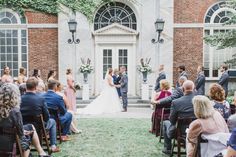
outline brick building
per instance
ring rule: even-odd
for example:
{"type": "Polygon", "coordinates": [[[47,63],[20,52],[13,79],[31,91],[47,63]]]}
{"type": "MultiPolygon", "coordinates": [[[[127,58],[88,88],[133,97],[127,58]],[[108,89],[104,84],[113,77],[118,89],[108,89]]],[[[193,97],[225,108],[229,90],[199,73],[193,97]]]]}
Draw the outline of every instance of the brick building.
{"type": "Polygon", "coordinates": [[[221,25],[229,19],[229,14],[236,11],[226,6],[224,1],[214,0],[170,0],[166,1],[156,0],[144,0],[130,1],[118,0],[112,5],[103,4],[94,13],[94,17],[93,21],[89,21],[84,15],[78,12],[74,16],[69,8],[64,7],[64,12],[55,16],[31,10],[26,10],[23,17],[9,8],[0,9],[0,65],[2,70],[6,64],[10,67],[14,76],[18,76],[18,70],[21,66],[26,67],[30,76],[34,68],[41,70],[43,79],[45,79],[49,70],[53,69],[58,71],[58,79],[65,84],[65,72],[67,68],[72,68],[76,82],[83,83],[83,76],[78,72],[81,58],[90,58],[94,67],[94,71],[89,77],[89,83],[91,91],[91,95],[97,95],[100,91],[104,73],[108,67],[117,68],[122,65],[126,65],[128,69],[129,81],[129,94],[135,96],[140,94],[140,88],[142,81],[142,76],[137,72],[136,68],[139,63],[140,58],[151,58],[151,65],[155,72],[148,76],[148,84],[154,85],[157,74],[157,68],[159,64],[165,64],[168,81],[175,82],[177,75],[176,67],[184,64],[187,68],[190,78],[194,80],[196,73],[196,67],[203,64],[206,68],[206,72],[208,82],[216,81],[219,76],[218,68],[220,64],[230,59],[235,52],[231,49],[219,50],[204,44],[203,37],[207,34],[213,34],[219,31],[226,31],[233,28],[221,25]],[[155,38],[156,34],[154,24],[155,20],[160,17],[165,20],[165,28],[162,35],[165,41],[163,44],[152,44],[150,39],[155,38]],[[80,44],[68,44],[67,41],[71,36],[67,22],[73,17],[78,23],[76,37],[81,40],[80,44]]]}

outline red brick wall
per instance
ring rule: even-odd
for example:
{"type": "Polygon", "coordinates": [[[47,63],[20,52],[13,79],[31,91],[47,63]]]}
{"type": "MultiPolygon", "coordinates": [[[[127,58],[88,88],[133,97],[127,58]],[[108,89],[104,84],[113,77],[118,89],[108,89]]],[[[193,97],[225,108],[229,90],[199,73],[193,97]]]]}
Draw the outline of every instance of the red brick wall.
{"type": "MultiPolygon", "coordinates": [[[[37,69],[41,70],[41,75],[44,80],[46,80],[47,76],[49,70],[54,70],[58,71],[58,29],[56,28],[29,28],[28,31],[28,47],[29,71],[29,75],[32,75],[33,69],[37,69]]],[[[27,11],[25,15],[29,23],[39,24],[44,23],[53,24],[57,24],[57,16],[45,14],[44,13],[27,11]]]]}
{"type": "MultiPolygon", "coordinates": [[[[174,28],[174,52],[173,73],[174,83],[175,83],[178,77],[177,67],[180,65],[184,65],[186,66],[186,70],[190,76],[189,79],[194,80],[195,80],[196,76],[196,70],[198,65],[202,65],[203,63],[203,28],[174,28]]],[[[218,1],[219,0],[174,0],[174,23],[182,24],[187,23],[203,23],[204,21],[204,17],[207,11],[212,5],[218,1]]]]}
{"type": "Polygon", "coordinates": [[[219,0],[174,0],[174,23],[201,23],[204,21],[204,17],[209,7],[218,1],[219,0]]]}

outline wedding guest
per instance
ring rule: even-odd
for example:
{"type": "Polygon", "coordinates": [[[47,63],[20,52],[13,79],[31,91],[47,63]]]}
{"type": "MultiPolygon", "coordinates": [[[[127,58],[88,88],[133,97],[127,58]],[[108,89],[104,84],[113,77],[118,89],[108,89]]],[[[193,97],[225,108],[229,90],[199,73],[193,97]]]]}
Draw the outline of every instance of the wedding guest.
{"type": "Polygon", "coordinates": [[[172,101],[181,97],[184,95],[183,91],[183,87],[182,87],[184,82],[188,80],[187,79],[185,76],[181,76],[178,81],[180,85],[180,87],[176,88],[170,96],[163,98],[159,100],[153,102],[153,103],[161,105],[171,103],[172,101]]]}
{"type": "Polygon", "coordinates": [[[195,81],[195,85],[196,95],[205,95],[205,82],[204,67],[202,66],[198,66],[197,70],[197,74],[198,74],[196,79],[195,81]]]}
{"type": "Polygon", "coordinates": [[[46,87],[43,80],[40,78],[40,70],[36,69],[35,70],[34,68],[32,77],[35,77],[38,81],[37,91],[40,92],[45,92],[46,87]]]}
{"type": "MultiPolygon", "coordinates": [[[[178,70],[179,75],[178,79],[179,78],[182,76],[185,76],[188,80],[188,75],[186,71],[185,70],[185,66],[184,65],[180,65],[177,70],[178,70]]],[[[180,87],[180,85],[178,81],[177,81],[176,86],[177,87],[175,88],[180,87]]]]}
{"type": "Polygon", "coordinates": [[[20,110],[23,117],[26,116],[31,116],[43,114],[43,121],[45,122],[45,126],[48,131],[49,129],[50,139],[51,151],[54,152],[58,152],[60,151],[59,147],[56,146],[57,138],[56,127],[56,123],[54,119],[50,117],[47,107],[47,105],[45,102],[43,97],[36,93],[37,92],[36,89],[38,84],[38,80],[36,78],[32,77],[26,81],[26,92],[21,98],[21,103],[20,110]]]}
{"type": "MultiPolygon", "coordinates": [[[[178,117],[187,118],[191,118],[195,117],[194,112],[192,101],[192,100],[194,96],[193,90],[194,92],[194,84],[192,81],[188,80],[184,82],[183,86],[184,92],[184,96],[172,101],[171,107],[170,111],[171,109],[169,120],[165,120],[163,123],[163,127],[164,143],[164,149],[162,152],[166,154],[170,154],[171,152],[172,145],[171,143],[171,139],[174,138],[176,127],[175,128],[178,118],[178,117]]],[[[189,126],[185,126],[182,130],[187,130],[185,129],[189,126]]]]}
{"type": "MultiPolygon", "coordinates": [[[[13,84],[9,83],[6,83],[0,86],[0,127],[7,128],[14,128],[14,126],[17,130],[17,133],[21,140],[21,145],[23,149],[23,155],[24,157],[28,157],[30,153],[30,145],[33,144],[39,154],[39,155],[43,156],[47,156],[47,155],[42,148],[40,144],[38,136],[33,125],[29,124],[23,126],[21,113],[19,108],[20,102],[20,94],[17,86],[13,84]]],[[[0,135],[0,149],[11,150],[12,148],[10,139],[0,135]]]]}
{"type": "Polygon", "coordinates": [[[72,105],[70,104],[65,94],[63,93],[62,92],[63,86],[58,80],[57,82],[57,86],[56,93],[62,97],[65,104],[68,112],[72,114],[72,120],[71,124],[70,129],[73,133],[81,133],[82,131],[78,129],[77,130],[76,124],[77,124],[76,122],[75,113],[74,113],[72,105]]]}
{"type": "Polygon", "coordinates": [[[47,81],[51,80],[55,80],[56,72],[57,71],[51,70],[50,70],[48,74],[47,81]]]}
{"type": "Polygon", "coordinates": [[[21,67],[19,70],[20,73],[19,73],[18,77],[17,82],[19,85],[26,82],[27,79],[25,75],[26,71],[25,68],[21,67]]]}
{"type": "Polygon", "coordinates": [[[225,92],[223,88],[218,84],[214,83],[215,84],[212,84],[209,91],[209,95],[212,100],[213,106],[215,109],[219,111],[222,116],[226,119],[228,119],[230,115],[230,107],[229,103],[225,100],[225,92]]]}
{"type": "Polygon", "coordinates": [[[72,76],[72,71],[71,69],[67,69],[66,75],[67,81],[67,87],[64,93],[66,95],[68,102],[71,106],[71,109],[75,114],[77,110],[76,109],[76,90],[74,86],[75,86],[74,81],[73,74],[72,76]]]}
{"type": "Polygon", "coordinates": [[[198,95],[200,96],[194,96],[193,101],[194,113],[197,119],[198,120],[195,120],[190,124],[189,129],[187,135],[187,151],[188,157],[193,157],[193,155],[194,151],[197,146],[198,136],[202,133],[207,134],[224,133],[228,133],[229,131],[226,123],[224,119],[220,114],[220,113],[215,110],[212,105],[210,101],[207,97],[198,95]]]}
{"type": "Polygon", "coordinates": [[[222,66],[221,64],[220,71],[222,74],[220,78],[218,83],[222,86],[225,91],[225,97],[227,97],[228,93],[228,84],[229,80],[228,67],[227,65],[223,64],[222,66]]]}
{"type": "Polygon", "coordinates": [[[234,128],[230,137],[229,141],[228,142],[228,146],[227,153],[225,157],[235,157],[236,155],[236,128],[234,128]]]}
{"type": "Polygon", "coordinates": [[[164,71],[164,65],[162,65],[164,64],[160,65],[159,70],[159,74],[157,79],[156,80],[155,89],[153,89],[157,92],[161,91],[160,90],[160,81],[164,79],[166,79],[166,75],[164,71]]]}
{"type": "MultiPolygon", "coordinates": [[[[155,134],[159,135],[160,129],[160,118],[159,119],[155,117],[162,117],[161,116],[163,107],[164,108],[170,108],[171,104],[172,103],[169,103],[165,104],[159,104],[155,105],[155,109],[156,108],[154,112],[152,114],[152,121],[153,123],[155,119],[158,120],[154,122],[158,125],[154,125],[154,129],[153,127],[150,131],[152,133],[157,133],[155,134]]],[[[160,82],[160,91],[155,94],[154,98],[155,99],[151,101],[155,103],[154,104],[156,103],[155,102],[163,98],[167,97],[171,95],[170,88],[170,84],[167,80],[163,79],[160,82]]],[[[169,115],[165,115],[164,119],[165,118],[166,120],[168,116],[169,118],[169,115]]]]}
{"type": "Polygon", "coordinates": [[[5,66],[3,70],[4,70],[4,74],[1,79],[2,82],[9,83],[13,83],[13,79],[11,75],[10,74],[10,68],[7,66],[5,66]]]}
{"type": "Polygon", "coordinates": [[[62,141],[67,141],[71,139],[67,135],[70,134],[70,127],[72,119],[72,114],[66,111],[68,110],[65,108],[65,104],[62,97],[57,94],[56,95],[57,85],[57,81],[55,80],[49,80],[48,83],[48,91],[44,94],[43,95],[44,98],[46,103],[49,108],[58,109],[60,113],[59,117],[60,119],[60,121],[63,127],[62,130],[62,141]]]}
{"type": "Polygon", "coordinates": [[[19,88],[21,96],[25,94],[26,92],[26,83],[23,83],[19,85],[19,88]]]}
{"type": "MultiPolygon", "coordinates": [[[[120,73],[119,75],[119,70],[118,69],[114,69],[114,74],[112,75],[113,79],[114,86],[115,85],[120,85],[121,75],[120,73]]],[[[116,87],[117,91],[119,97],[121,97],[121,94],[120,87],[116,87]]]]}

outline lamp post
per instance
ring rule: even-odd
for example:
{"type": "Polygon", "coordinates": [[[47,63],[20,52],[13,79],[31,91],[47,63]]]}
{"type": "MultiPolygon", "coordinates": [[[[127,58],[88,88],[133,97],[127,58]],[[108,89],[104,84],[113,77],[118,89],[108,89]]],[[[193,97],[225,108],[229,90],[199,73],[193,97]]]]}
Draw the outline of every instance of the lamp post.
{"type": "Polygon", "coordinates": [[[155,28],[157,33],[158,31],[158,38],[157,39],[153,39],[150,41],[154,44],[159,43],[163,43],[164,41],[165,40],[161,38],[161,34],[164,29],[164,27],[165,21],[161,19],[157,19],[155,23],[155,28]]]}
{"type": "Polygon", "coordinates": [[[77,26],[77,22],[73,19],[72,19],[68,22],[69,30],[72,34],[72,39],[68,39],[68,43],[71,44],[76,43],[74,44],[79,44],[80,43],[80,39],[75,39],[75,35],[74,35],[76,31],[77,26]]]}

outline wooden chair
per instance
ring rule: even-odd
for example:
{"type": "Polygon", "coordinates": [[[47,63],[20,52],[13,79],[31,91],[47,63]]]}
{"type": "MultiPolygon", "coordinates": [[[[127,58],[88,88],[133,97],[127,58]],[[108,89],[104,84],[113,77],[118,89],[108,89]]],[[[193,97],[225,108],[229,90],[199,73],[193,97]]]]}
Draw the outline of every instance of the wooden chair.
{"type": "Polygon", "coordinates": [[[52,108],[48,108],[48,110],[52,118],[53,117],[55,119],[57,126],[57,132],[59,136],[59,138],[58,138],[61,144],[62,142],[62,137],[61,130],[62,132],[62,127],[59,116],[60,113],[58,109],[52,108]]]}
{"type": "Polygon", "coordinates": [[[38,134],[41,145],[43,146],[43,140],[44,140],[46,145],[46,149],[48,152],[48,154],[51,154],[51,152],[49,144],[48,138],[47,134],[48,135],[46,131],[45,126],[43,119],[43,115],[41,113],[40,115],[32,116],[22,116],[23,120],[23,124],[33,124],[38,134]]]}
{"type": "Polygon", "coordinates": [[[170,112],[170,108],[162,108],[161,116],[160,127],[160,133],[159,142],[161,142],[161,139],[165,138],[163,136],[163,131],[162,133],[163,129],[163,121],[168,119],[169,117],[170,112]]]}
{"type": "Polygon", "coordinates": [[[234,104],[230,104],[230,107],[231,115],[235,113],[236,111],[236,106],[234,104]]]}
{"type": "Polygon", "coordinates": [[[174,155],[172,154],[177,154],[178,157],[181,157],[181,154],[185,155],[187,153],[185,152],[181,152],[181,148],[186,148],[186,138],[185,127],[186,129],[195,118],[192,117],[188,118],[183,118],[179,117],[177,121],[175,133],[175,137],[174,137],[172,145],[171,154],[170,156],[172,157],[174,155]],[[174,149],[177,145],[177,152],[174,151],[174,149]],[[176,142],[177,140],[177,144],[176,146],[176,142]]]}
{"type": "Polygon", "coordinates": [[[1,139],[1,137],[8,137],[6,138],[10,140],[14,143],[9,143],[10,147],[12,147],[12,149],[10,150],[5,150],[1,148],[0,149],[0,156],[3,157],[10,157],[8,156],[14,157],[18,156],[23,157],[23,152],[20,142],[19,136],[17,134],[16,128],[6,128],[0,127],[0,140],[2,143],[4,140],[5,139],[1,139]]]}
{"type": "Polygon", "coordinates": [[[195,147],[193,157],[201,157],[201,145],[202,143],[206,143],[209,141],[205,139],[202,139],[201,135],[202,135],[201,133],[198,137],[197,146],[195,147]]]}

